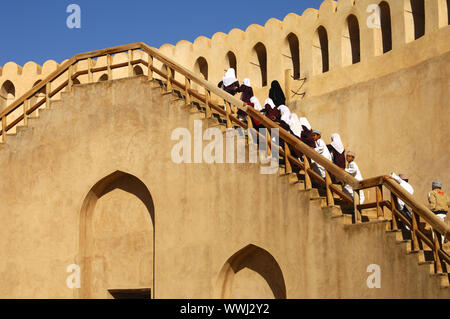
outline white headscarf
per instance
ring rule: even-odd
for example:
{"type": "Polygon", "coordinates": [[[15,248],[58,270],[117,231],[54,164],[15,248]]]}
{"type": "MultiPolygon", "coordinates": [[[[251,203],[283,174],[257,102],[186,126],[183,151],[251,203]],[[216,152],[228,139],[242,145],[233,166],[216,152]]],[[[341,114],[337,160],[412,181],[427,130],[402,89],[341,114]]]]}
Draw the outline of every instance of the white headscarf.
{"type": "Polygon", "coordinates": [[[249,78],[245,78],[243,81],[243,84],[248,87],[251,87],[251,83],[249,78]]]}
{"type": "Polygon", "coordinates": [[[265,105],[269,104],[272,109],[276,108],[276,107],[272,99],[270,98],[268,98],[267,100],[266,98],[265,105]]]}
{"type": "Polygon", "coordinates": [[[313,129],[312,128],[308,120],[306,119],[308,118],[302,117],[299,120],[301,125],[306,127],[309,130],[313,129]]]}
{"type": "Polygon", "coordinates": [[[224,76],[222,80],[224,85],[224,86],[228,87],[229,86],[235,82],[238,81],[235,74],[235,70],[233,68],[229,68],[224,76]]]}
{"type": "Polygon", "coordinates": [[[296,136],[300,138],[301,137],[302,127],[298,117],[297,114],[293,113],[291,113],[290,123],[290,127],[292,131],[296,136]]]}
{"type": "Polygon", "coordinates": [[[332,142],[331,144],[335,149],[338,153],[342,154],[344,151],[344,147],[339,134],[335,133],[331,135],[332,142]]]}
{"type": "Polygon", "coordinates": [[[250,102],[254,104],[254,108],[258,111],[261,111],[262,109],[262,107],[258,99],[254,96],[250,99],[250,102]]]}
{"type": "Polygon", "coordinates": [[[290,119],[291,113],[288,107],[284,105],[281,105],[277,108],[280,110],[281,114],[281,120],[282,120],[288,124],[290,124],[290,119]]]}

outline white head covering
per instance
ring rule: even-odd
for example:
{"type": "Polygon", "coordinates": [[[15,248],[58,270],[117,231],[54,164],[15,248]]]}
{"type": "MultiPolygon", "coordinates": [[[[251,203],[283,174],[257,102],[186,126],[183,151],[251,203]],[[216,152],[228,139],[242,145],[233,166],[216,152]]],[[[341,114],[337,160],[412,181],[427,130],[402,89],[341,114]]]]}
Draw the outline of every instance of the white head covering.
{"type": "Polygon", "coordinates": [[[261,111],[262,109],[262,107],[258,99],[254,96],[250,99],[250,102],[254,104],[254,108],[258,111],[261,111]]]}
{"type": "Polygon", "coordinates": [[[233,68],[229,68],[224,76],[222,80],[225,86],[227,87],[234,83],[234,82],[238,81],[235,74],[235,70],[233,68]]]}
{"type": "Polygon", "coordinates": [[[288,124],[290,124],[290,119],[291,113],[288,107],[284,105],[281,105],[277,108],[280,110],[281,114],[281,120],[282,120],[288,124]]]}
{"type": "Polygon", "coordinates": [[[296,136],[300,138],[301,137],[302,127],[298,117],[297,114],[293,113],[291,114],[290,123],[290,127],[292,131],[296,136]]]}
{"type": "Polygon", "coordinates": [[[243,81],[243,84],[248,87],[251,87],[251,83],[249,78],[245,78],[243,81]]]}
{"type": "Polygon", "coordinates": [[[270,98],[268,98],[267,100],[266,98],[265,105],[269,104],[272,109],[276,108],[276,107],[272,99],[270,98]]]}
{"type": "Polygon", "coordinates": [[[313,129],[312,128],[309,122],[306,117],[301,117],[299,120],[301,125],[306,127],[309,130],[313,129]]]}
{"type": "Polygon", "coordinates": [[[331,135],[332,142],[331,144],[335,149],[338,153],[342,154],[344,151],[344,147],[339,134],[335,133],[331,135]]]}

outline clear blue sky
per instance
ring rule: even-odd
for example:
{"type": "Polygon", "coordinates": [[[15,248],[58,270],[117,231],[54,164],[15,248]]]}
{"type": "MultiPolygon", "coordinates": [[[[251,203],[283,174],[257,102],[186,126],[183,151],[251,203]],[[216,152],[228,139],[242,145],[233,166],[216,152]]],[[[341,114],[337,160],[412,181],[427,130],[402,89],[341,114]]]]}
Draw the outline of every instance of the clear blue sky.
{"type": "Polygon", "coordinates": [[[263,24],[272,17],[282,20],[288,13],[293,12],[301,15],[306,8],[318,8],[323,0],[241,0],[233,1],[199,0],[185,1],[175,0],[25,0],[6,1],[1,0],[0,28],[1,32],[0,47],[0,67],[11,60],[22,66],[30,60],[42,65],[45,61],[52,59],[60,63],[78,53],[124,44],[141,41],[158,48],[165,43],[175,44],[181,40],[192,41],[202,35],[209,38],[216,32],[228,33],[233,28],[245,29],[252,24],[263,24]],[[81,29],[69,29],[65,24],[70,13],[66,13],[66,9],[69,4],[78,4],[81,8],[81,29]]]}

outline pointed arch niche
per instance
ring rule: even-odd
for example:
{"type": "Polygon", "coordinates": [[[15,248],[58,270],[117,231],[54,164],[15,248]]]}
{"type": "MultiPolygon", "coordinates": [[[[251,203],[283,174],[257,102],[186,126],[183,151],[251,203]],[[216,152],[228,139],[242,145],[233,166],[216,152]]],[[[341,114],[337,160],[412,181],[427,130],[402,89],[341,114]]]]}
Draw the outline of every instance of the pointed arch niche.
{"type": "Polygon", "coordinates": [[[222,268],[218,278],[217,292],[218,298],[227,299],[287,299],[286,286],[282,271],[278,263],[272,255],[267,251],[257,246],[250,244],[236,253],[228,259],[222,268]]]}
{"type": "Polygon", "coordinates": [[[127,291],[139,289],[148,289],[154,298],[155,240],[155,222],[154,205],[150,192],[143,182],[134,176],[120,171],[117,171],[98,181],[90,190],[83,201],[80,217],[79,242],[79,265],[81,269],[81,287],[78,293],[80,298],[111,298],[109,291],[116,291],[120,289],[127,291]]]}

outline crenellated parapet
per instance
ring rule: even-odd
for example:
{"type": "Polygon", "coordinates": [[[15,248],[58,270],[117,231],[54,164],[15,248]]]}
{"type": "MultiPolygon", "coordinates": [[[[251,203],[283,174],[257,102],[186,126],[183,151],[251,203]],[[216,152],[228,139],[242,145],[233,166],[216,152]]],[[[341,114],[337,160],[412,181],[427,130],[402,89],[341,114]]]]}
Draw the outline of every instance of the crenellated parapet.
{"type": "MultiPolygon", "coordinates": [[[[421,62],[450,50],[448,38],[449,30],[447,0],[341,0],[337,1],[325,0],[319,9],[306,9],[301,16],[291,12],[281,21],[271,17],[264,26],[252,24],[245,30],[233,29],[227,34],[220,32],[213,35],[211,39],[201,36],[191,42],[184,40],[180,41],[175,45],[165,44],[160,47],[161,52],[187,68],[204,75],[210,81],[219,82],[228,66],[235,67],[240,80],[246,77],[250,78],[258,96],[263,99],[268,91],[271,81],[276,79],[289,88],[301,85],[301,80],[308,83],[301,88],[308,96],[321,94],[325,90],[335,89],[371,79],[421,62]],[[404,57],[412,53],[413,57],[404,57]],[[291,70],[286,74],[285,70],[291,70]]],[[[14,85],[16,98],[30,89],[33,85],[56,69],[59,65],[54,61],[47,61],[42,67],[30,61],[23,68],[10,61],[0,69],[0,88],[8,80],[14,85]]],[[[106,65],[106,59],[99,59],[95,65],[106,65]]],[[[125,54],[114,59],[128,59],[125,54]]],[[[6,95],[4,89],[0,96],[6,95]]]]}

